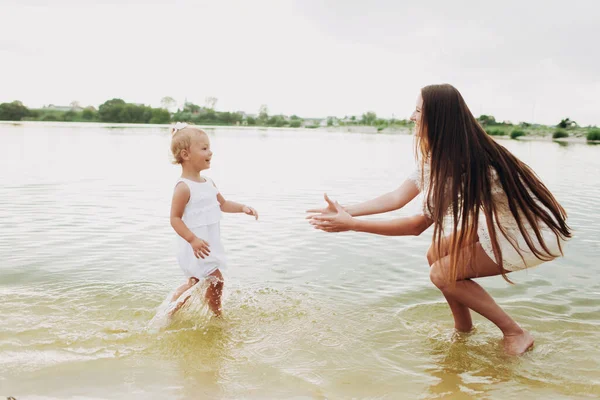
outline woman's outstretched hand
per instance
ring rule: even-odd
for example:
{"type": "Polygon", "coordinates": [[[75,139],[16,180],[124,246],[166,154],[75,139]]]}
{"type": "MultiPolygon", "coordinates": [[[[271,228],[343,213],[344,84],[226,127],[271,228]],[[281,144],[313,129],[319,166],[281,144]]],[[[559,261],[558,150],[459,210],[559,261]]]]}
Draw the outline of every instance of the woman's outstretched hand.
{"type": "Polygon", "coordinates": [[[336,201],[332,201],[325,193],[324,198],[327,203],[327,207],[320,209],[313,209],[306,211],[313,214],[308,216],[309,223],[315,227],[315,229],[319,229],[328,232],[341,232],[351,230],[354,222],[352,216],[336,201]]]}

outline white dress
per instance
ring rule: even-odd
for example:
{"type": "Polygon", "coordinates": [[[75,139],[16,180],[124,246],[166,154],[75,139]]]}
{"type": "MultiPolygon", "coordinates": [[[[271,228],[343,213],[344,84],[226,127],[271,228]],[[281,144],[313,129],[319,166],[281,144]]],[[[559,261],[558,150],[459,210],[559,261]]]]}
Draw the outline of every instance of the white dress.
{"type": "Polygon", "coordinates": [[[209,243],[210,254],[203,259],[195,257],[191,244],[177,234],[178,249],[177,256],[179,264],[186,277],[194,277],[200,280],[206,277],[218,269],[223,269],[226,265],[225,251],[220,239],[220,222],[222,214],[217,197],[218,191],[211,179],[205,178],[205,182],[197,182],[181,177],[176,184],[186,184],[190,191],[190,197],[183,214],[182,219],[186,226],[199,238],[209,243]]]}
{"type": "MultiPolygon", "coordinates": [[[[515,271],[536,266],[545,262],[536,257],[527,244],[509,207],[507,196],[498,179],[496,171],[491,168],[492,180],[491,194],[497,210],[498,218],[495,225],[496,235],[502,254],[503,269],[510,271],[515,271]],[[501,225],[505,229],[511,240],[510,242],[502,233],[497,225],[501,225]]],[[[480,209],[478,225],[479,242],[483,249],[490,258],[498,263],[494,253],[485,215],[480,209]]],[[[560,256],[559,242],[564,246],[564,241],[558,237],[550,228],[540,221],[539,225],[542,236],[547,247],[553,255],[560,256]]],[[[430,176],[430,166],[426,162],[423,175],[419,166],[409,177],[417,186],[422,193],[427,193],[430,176]]],[[[536,248],[544,254],[545,252],[538,241],[533,230],[524,218],[523,225],[528,230],[531,239],[536,248]]],[[[424,198],[422,210],[424,216],[431,217],[424,198]]]]}

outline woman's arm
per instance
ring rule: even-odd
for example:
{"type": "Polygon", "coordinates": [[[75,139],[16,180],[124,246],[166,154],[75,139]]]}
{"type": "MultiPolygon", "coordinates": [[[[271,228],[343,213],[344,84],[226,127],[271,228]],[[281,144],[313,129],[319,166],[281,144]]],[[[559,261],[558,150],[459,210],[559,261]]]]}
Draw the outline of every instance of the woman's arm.
{"type": "MultiPolygon", "coordinates": [[[[408,178],[401,186],[395,190],[371,200],[342,208],[353,217],[360,216],[384,213],[402,208],[419,194],[420,190],[415,181],[415,180],[408,178]]],[[[336,207],[325,193],[324,198],[327,203],[327,207],[320,209],[311,209],[306,212],[313,213],[313,215],[308,216],[307,219],[311,219],[314,215],[330,216],[337,213],[336,207]]]]}
{"type": "Polygon", "coordinates": [[[418,236],[426,230],[434,222],[423,214],[415,216],[384,221],[377,221],[353,219],[351,230],[361,232],[391,236],[418,236]]]}
{"type": "Polygon", "coordinates": [[[328,232],[340,232],[353,230],[353,231],[392,236],[418,236],[430,226],[434,223],[430,218],[424,215],[420,215],[384,221],[360,220],[351,216],[347,211],[336,202],[327,199],[331,207],[335,209],[335,213],[326,215],[314,215],[309,217],[309,222],[316,228],[328,232]]]}
{"type": "Polygon", "coordinates": [[[406,179],[402,185],[395,190],[371,200],[351,206],[344,207],[349,214],[354,217],[384,213],[402,208],[417,196],[420,191],[413,179],[406,179]]]}

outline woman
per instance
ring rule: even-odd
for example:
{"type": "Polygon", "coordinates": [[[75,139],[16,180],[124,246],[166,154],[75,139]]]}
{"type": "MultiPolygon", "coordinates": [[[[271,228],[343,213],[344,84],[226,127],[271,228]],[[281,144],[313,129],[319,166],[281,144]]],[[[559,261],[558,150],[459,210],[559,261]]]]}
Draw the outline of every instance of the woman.
{"type": "Polygon", "coordinates": [[[510,282],[506,275],[510,272],[538,265],[562,255],[562,245],[572,234],[566,222],[566,212],[546,187],[529,167],[488,136],[471,113],[459,92],[449,84],[427,86],[421,90],[411,119],[416,125],[416,137],[418,168],[398,189],[375,199],[354,206],[342,207],[325,196],[328,205],[325,209],[309,210],[313,214],[308,217],[315,228],[328,232],[357,231],[383,235],[419,235],[434,224],[432,244],[427,254],[431,281],[445,296],[453,315],[456,329],[462,333],[472,330],[471,309],[491,321],[503,332],[505,351],[510,354],[522,354],[533,345],[533,337],[504,312],[481,286],[471,278],[501,275],[510,282]],[[360,220],[354,217],[383,213],[401,208],[421,192],[425,193],[422,215],[385,221],[360,220]]]}

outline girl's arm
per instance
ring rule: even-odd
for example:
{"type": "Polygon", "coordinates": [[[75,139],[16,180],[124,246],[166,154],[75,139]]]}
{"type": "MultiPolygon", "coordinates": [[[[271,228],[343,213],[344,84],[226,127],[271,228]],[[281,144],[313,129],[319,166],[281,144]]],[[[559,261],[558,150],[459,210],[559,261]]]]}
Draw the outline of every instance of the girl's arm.
{"type": "Polygon", "coordinates": [[[189,229],[182,220],[183,213],[186,205],[190,197],[190,192],[189,187],[185,184],[180,183],[176,185],[172,200],[170,218],[171,225],[178,235],[180,236],[188,242],[190,242],[196,237],[189,229]]]}
{"type": "Polygon", "coordinates": [[[197,237],[185,224],[182,219],[185,207],[190,197],[190,191],[188,186],[184,183],[178,183],[175,188],[172,200],[170,218],[171,225],[178,235],[188,242],[192,247],[196,257],[204,258],[210,254],[209,244],[205,241],[197,237]]]}
{"type": "Polygon", "coordinates": [[[420,191],[413,179],[406,179],[402,185],[395,190],[371,200],[344,208],[352,217],[385,213],[391,211],[397,210],[403,207],[416,197],[420,191]]]}
{"type": "Polygon", "coordinates": [[[255,216],[255,219],[258,219],[258,215],[257,211],[253,208],[245,205],[228,200],[223,197],[220,192],[217,195],[217,199],[220,205],[222,212],[233,213],[246,213],[244,214],[255,216]]]}

